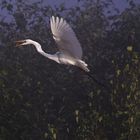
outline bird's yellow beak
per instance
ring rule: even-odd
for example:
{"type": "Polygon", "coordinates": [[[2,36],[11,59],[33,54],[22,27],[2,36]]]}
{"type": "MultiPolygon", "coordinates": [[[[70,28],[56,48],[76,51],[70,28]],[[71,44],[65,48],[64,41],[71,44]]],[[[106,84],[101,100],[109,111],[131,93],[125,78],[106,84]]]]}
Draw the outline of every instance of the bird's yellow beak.
{"type": "Polygon", "coordinates": [[[18,40],[20,41],[15,41],[16,45],[16,47],[20,47],[24,45],[25,42],[26,44],[26,40],[18,40]]]}

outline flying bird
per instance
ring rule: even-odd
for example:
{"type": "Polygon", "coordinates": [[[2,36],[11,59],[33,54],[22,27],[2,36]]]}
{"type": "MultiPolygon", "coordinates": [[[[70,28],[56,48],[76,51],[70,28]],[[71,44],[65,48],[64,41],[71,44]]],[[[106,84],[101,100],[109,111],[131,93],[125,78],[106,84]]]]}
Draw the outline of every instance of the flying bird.
{"type": "Polygon", "coordinates": [[[74,32],[68,23],[62,18],[52,16],[50,20],[51,32],[52,30],[53,37],[58,47],[58,49],[59,51],[54,54],[49,54],[43,51],[41,45],[37,42],[30,39],[28,39],[16,41],[16,46],[18,47],[30,44],[34,45],[37,51],[44,56],[60,64],[72,65],[76,66],[85,71],[88,76],[95,82],[101,86],[105,87],[107,89],[106,85],[100,82],[89,73],[90,70],[89,69],[87,66],[88,66],[82,59],[83,52],[80,44],[74,32]]]}
{"type": "Polygon", "coordinates": [[[67,22],[62,18],[52,16],[50,20],[51,32],[52,30],[53,37],[58,47],[58,49],[59,51],[54,54],[49,54],[43,51],[41,45],[37,42],[30,39],[20,40],[21,41],[16,41],[16,46],[22,46],[30,44],[34,45],[37,51],[44,56],[60,64],[73,65],[78,67],[87,72],[89,72],[89,70],[86,63],[82,60],[82,54],[83,54],[81,46],[73,30],[67,22]]]}

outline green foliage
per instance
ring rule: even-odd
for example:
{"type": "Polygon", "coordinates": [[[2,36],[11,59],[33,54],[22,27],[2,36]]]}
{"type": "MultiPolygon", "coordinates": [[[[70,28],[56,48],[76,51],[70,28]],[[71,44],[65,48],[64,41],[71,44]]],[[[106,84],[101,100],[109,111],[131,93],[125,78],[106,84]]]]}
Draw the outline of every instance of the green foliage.
{"type": "Polygon", "coordinates": [[[67,9],[64,3],[53,8],[47,5],[43,5],[42,1],[31,3],[21,0],[16,0],[16,4],[9,0],[2,0],[0,3],[0,10],[7,12],[8,20],[1,14],[0,17],[0,140],[10,140],[8,139],[21,140],[25,139],[32,140],[107,140],[140,140],[139,132],[140,126],[140,80],[140,57],[139,53],[140,27],[140,5],[136,5],[133,0],[127,2],[130,7],[121,12],[114,8],[112,0],[103,1],[87,0],[88,1],[80,0],[79,2],[81,6],[77,6],[67,9]],[[75,67],[59,65],[54,62],[47,59],[37,53],[34,47],[30,46],[19,48],[15,47],[14,41],[19,39],[30,38],[40,42],[44,50],[48,52],[56,52],[55,43],[50,32],[49,18],[53,15],[62,16],[70,23],[82,45],[84,52],[84,59],[89,65],[92,74],[98,78],[102,82],[110,87],[110,91],[93,83],[91,79],[85,75],[75,67]],[[109,10],[111,7],[113,11],[113,15],[109,10]]]}

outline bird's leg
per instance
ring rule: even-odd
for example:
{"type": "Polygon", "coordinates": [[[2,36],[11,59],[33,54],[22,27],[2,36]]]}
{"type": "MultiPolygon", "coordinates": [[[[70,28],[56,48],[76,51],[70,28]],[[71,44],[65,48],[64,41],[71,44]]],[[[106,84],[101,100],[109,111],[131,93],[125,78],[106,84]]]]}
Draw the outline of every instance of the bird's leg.
{"type": "Polygon", "coordinates": [[[106,90],[111,91],[110,88],[103,83],[98,80],[92,75],[90,74],[92,73],[88,72],[84,71],[85,74],[89,76],[87,77],[90,77],[93,81],[94,82],[96,83],[100,86],[105,88],[106,90]]]}

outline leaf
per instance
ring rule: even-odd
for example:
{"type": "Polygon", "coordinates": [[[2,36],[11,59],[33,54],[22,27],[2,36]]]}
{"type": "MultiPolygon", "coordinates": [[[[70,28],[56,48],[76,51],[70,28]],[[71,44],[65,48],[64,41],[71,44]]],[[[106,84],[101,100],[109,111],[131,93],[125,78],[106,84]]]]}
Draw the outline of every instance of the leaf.
{"type": "Polygon", "coordinates": [[[45,139],[48,138],[48,133],[46,132],[45,131],[44,136],[45,139]]]}
{"type": "Polygon", "coordinates": [[[128,52],[132,52],[133,48],[132,46],[128,46],[127,49],[128,52]]]}
{"type": "Polygon", "coordinates": [[[98,120],[99,120],[100,123],[103,119],[103,117],[101,115],[98,120]]]}
{"type": "Polygon", "coordinates": [[[134,120],[133,115],[130,119],[130,121],[132,124],[134,120]]]}
{"type": "Polygon", "coordinates": [[[117,71],[117,76],[119,76],[121,72],[121,70],[119,68],[117,71]]]}

